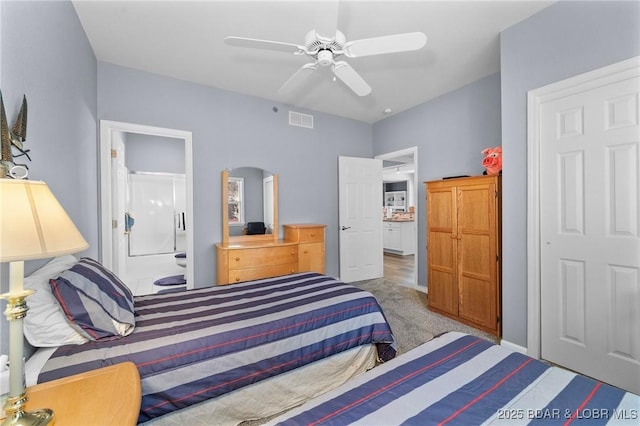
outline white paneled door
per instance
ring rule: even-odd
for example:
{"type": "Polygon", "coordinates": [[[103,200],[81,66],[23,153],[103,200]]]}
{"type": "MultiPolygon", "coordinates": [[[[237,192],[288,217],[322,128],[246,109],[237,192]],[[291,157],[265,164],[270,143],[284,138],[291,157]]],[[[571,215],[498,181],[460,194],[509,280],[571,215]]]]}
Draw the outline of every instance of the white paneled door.
{"type": "Polygon", "coordinates": [[[640,393],[640,186],[639,167],[640,161],[639,94],[640,80],[637,76],[618,80],[608,77],[600,83],[591,83],[589,89],[543,102],[540,107],[540,168],[541,350],[542,358],[636,393],[640,393]]]}
{"type": "Polygon", "coordinates": [[[339,213],[340,277],[342,281],[350,282],[383,277],[382,201],[382,160],[378,159],[347,157],[339,157],[339,213]]]}

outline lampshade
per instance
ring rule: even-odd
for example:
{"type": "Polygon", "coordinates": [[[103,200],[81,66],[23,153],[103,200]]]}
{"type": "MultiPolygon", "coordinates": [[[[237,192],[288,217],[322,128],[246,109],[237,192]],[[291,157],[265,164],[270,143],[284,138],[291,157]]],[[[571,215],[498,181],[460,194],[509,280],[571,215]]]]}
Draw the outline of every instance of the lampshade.
{"type": "Polygon", "coordinates": [[[20,261],[51,257],[78,252],[88,248],[87,243],[45,183],[40,181],[35,181],[15,179],[0,179],[0,262],[20,261]]]}

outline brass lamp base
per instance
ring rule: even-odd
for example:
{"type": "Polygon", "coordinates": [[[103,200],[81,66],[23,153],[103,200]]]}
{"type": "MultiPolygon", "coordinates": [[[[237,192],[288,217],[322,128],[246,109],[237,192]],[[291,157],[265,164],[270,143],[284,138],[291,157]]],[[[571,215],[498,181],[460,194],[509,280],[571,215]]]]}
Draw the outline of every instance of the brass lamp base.
{"type": "Polygon", "coordinates": [[[7,418],[2,422],[2,426],[37,426],[52,425],[55,423],[55,419],[53,411],[49,409],[42,409],[29,412],[24,411],[24,406],[27,400],[26,393],[23,394],[16,397],[9,397],[5,403],[4,408],[7,418]]]}

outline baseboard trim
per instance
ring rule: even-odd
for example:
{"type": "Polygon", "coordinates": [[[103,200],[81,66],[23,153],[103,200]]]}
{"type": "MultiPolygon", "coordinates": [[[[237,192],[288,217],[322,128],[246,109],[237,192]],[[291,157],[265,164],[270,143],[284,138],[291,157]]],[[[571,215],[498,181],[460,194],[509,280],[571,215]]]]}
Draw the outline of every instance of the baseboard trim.
{"type": "Polygon", "coordinates": [[[415,290],[425,294],[427,294],[427,288],[423,286],[413,285],[401,283],[397,283],[397,285],[398,285],[415,290]]]}
{"type": "Polygon", "coordinates": [[[508,341],[502,339],[500,343],[500,345],[506,348],[526,355],[527,353],[527,348],[508,341]]]}

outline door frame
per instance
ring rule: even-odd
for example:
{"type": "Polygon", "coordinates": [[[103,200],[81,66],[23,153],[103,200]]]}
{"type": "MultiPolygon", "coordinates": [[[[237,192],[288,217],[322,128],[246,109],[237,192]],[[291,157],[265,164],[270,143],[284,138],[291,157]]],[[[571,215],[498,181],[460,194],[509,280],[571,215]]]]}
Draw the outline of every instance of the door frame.
{"type": "Polygon", "coordinates": [[[419,207],[418,196],[418,149],[417,145],[412,147],[378,155],[377,154],[374,158],[380,159],[384,161],[398,157],[411,155],[413,158],[414,169],[413,178],[413,194],[414,205],[415,229],[414,233],[415,249],[413,271],[414,281],[413,288],[422,292],[426,292],[426,287],[422,287],[418,285],[418,250],[419,246],[418,229],[419,207]]]}
{"type": "Polygon", "coordinates": [[[271,224],[272,232],[275,236],[276,233],[274,229],[275,225],[274,205],[277,194],[274,190],[274,174],[263,178],[263,218],[268,229],[271,224]],[[270,221],[266,220],[270,218],[270,221]],[[271,198],[269,201],[269,197],[271,198]]]}
{"type": "Polygon", "coordinates": [[[117,132],[134,133],[180,139],[184,141],[185,157],[186,201],[186,222],[191,225],[186,228],[186,252],[188,253],[186,261],[186,272],[187,288],[194,288],[194,259],[193,204],[193,174],[192,133],[187,131],[143,125],[131,123],[106,120],[100,120],[100,145],[99,149],[100,163],[100,204],[99,208],[100,222],[99,234],[100,248],[99,258],[106,268],[113,268],[113,250],[112,219],[111,215],[113,202],[112,195],[111,148],[112,137],[117,132]]]}
{"type": "Polygon", "coordinates": [[[536,358],[541,358],[541,283],[540,198],[540,134],[539,129],[542,104],[611,83],[640,75],[640,56],[638,56],[529,91],[527,95],[527,155],[527,178],[528,183],[527,192],[528,209],[527,218],[527,354],[536,358]]]}

